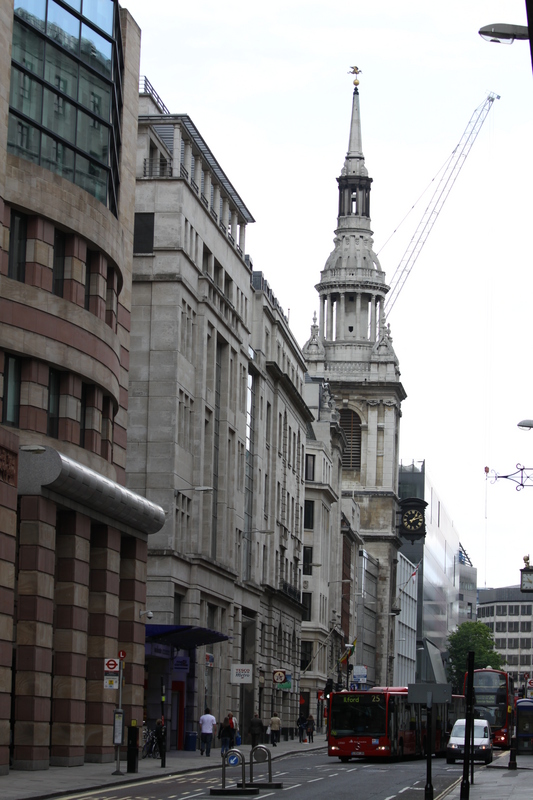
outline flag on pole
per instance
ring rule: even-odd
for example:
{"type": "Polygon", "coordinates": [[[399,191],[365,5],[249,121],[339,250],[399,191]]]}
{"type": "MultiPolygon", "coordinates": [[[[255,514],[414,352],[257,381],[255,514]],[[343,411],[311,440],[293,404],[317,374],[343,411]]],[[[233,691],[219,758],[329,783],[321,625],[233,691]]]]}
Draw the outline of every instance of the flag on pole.
{"type": "Polygon", "coordinates": [[[357,641],[357,636],[353,641],[353,643],[347,647],[339,660],[339,663],[342,664],[346,663],[353,654],[355,650],[355,646],[357,641]]]}

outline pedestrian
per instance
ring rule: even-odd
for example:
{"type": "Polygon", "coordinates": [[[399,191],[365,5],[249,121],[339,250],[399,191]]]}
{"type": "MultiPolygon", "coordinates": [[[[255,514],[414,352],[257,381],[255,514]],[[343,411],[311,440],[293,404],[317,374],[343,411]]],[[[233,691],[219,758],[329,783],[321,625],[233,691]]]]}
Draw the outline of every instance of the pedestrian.
{"type": "Polygon", "coordinates": [[[310,714],[307,719],[306,725],[307,735],[309,743],[313,742],[314,733],[315,729],[315,722],[313,716],[310,714]]]}
{"type": "Polygon", "coordinates": [[[239,733],[239,729],[238,720],[236,716],[231,712],[229,712],[228,715],[230,723],[233,729],[234,735],[234,742],[238,747],[241,743],[239,733]]]}
{"type": "Polygon", "coordinates": [[[271,740],[271,744],[275,747],[280,740],[281,720],[275,711],[270,720],[271,740]]]}
{"type": "Polygon", "coordinates": [[[163,756],[165,745],[165,728],[162,722],[162,719],[157,719],[154,733],[158,748],[160,757],[163,758],[163,756]]]}
{"type": "Polygon", "coordinates": [[[202,756],[205,749],[206,757],[210,756],[212,740],[213,738],[213,731],[216,725],[216,718],[211,714],[210,709],[206,706],[204,714],[199,718],[200,734],[200,751],[202,756]]]}
{"type": "Polygon", "coordinates": [[[223,756],[233,745],[234,732],[232,727],[228,716],[226,716],[220,726],[218,734],[218,737],[221,741],[221,756],[223,756]]]}
{"type": "Polygon", "coordinates": [[[263,730],[263,723],[259,717],[258,713],[254,713],[254,716],[251,720],[249,724],[249,729],[248,731],[251,737],[251,743],[252,749],[262,742],[261,741],[263,730]]]}
{"type": "Polygon", "coordinates": [[[302,743],[304,739],[305,731],[306,729],[307,719],[304,714],[301,713],[298,718],[297,723],[298,734],[299,738],[299,742],[302,743]]]}

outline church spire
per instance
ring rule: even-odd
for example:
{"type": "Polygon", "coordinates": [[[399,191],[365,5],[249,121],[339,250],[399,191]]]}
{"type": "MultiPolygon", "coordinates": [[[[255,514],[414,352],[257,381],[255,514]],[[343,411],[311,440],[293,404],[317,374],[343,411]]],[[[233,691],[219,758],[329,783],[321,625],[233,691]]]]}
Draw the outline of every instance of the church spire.
{"type": "Polygon", "coordinates": [[[384,301],[389,288],[373,247],[370,213],[370,196],[372,180],[368,175],[362,147],[359,77],[361,70],[357,67],[350,67],[350,74],[355,75],[348,148],[341,173],[338,179],[339,193],[338,218],[333,250],[327,260],[317,287],[320,297],[318,336],[323,345],[323,356],[315,346],[306,355],[312,361],[328,363],[330,370],[335,363],[348,362],[361,368],[361,378],[368,379],[368,364],[380,361],[390,362],[385,373],[393,380],[398,380],[398,365],[384,316],[384,301]]]}

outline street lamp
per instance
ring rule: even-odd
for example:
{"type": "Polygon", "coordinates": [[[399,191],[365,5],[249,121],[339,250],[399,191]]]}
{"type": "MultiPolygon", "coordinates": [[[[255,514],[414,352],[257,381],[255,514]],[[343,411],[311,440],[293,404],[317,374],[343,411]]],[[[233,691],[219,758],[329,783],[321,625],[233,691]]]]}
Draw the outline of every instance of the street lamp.
{"type": "Polygon", "coordinates": [[[501,23],[497,23],[482,27],[479,31],[479,35],[486,41],[496,43],[512,44],[516,39],[523,40],[529,39],[529,32],[527,26],[516,25],[501,23]]]}

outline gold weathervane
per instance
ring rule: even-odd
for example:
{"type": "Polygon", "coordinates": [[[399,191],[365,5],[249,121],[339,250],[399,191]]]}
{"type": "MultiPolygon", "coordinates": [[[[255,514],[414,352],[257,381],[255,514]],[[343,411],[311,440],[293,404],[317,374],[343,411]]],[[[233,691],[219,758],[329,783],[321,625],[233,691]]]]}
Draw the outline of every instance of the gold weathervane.
{"type": "MultiPolygon", "coordinates": [[[[348,74],[356,75],[356,76],[362,73],[362,72],[357,66],[353,66],[352,68],[351,66],[348,74]]],[[[357,77],[356,77],[353,82],[354,86],[358,86],[359,85],[359,81],[357,77]]]]}

